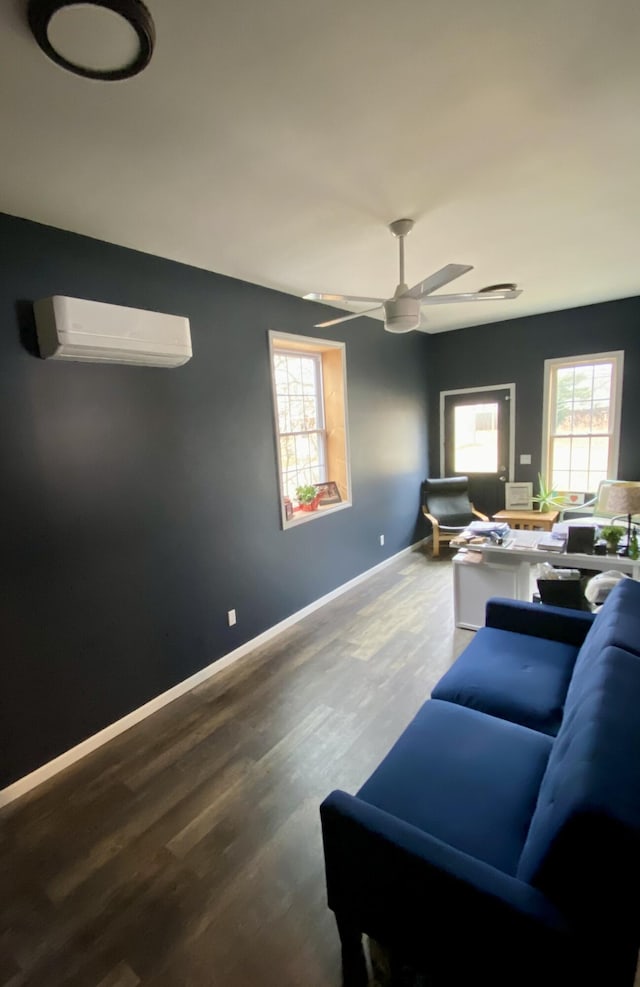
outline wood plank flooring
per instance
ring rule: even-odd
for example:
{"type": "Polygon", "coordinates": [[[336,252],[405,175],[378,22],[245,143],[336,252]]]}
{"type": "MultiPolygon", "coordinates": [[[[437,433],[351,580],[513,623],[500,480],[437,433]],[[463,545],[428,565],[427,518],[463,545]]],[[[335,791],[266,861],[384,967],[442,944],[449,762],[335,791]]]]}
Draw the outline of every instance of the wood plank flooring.
{"type": "Polygon", "coordinates": [[[17,987],[340,987],[339,951],[333,916],[326,907],[319,816],[319,802],[336,786],[354,792],[380,760],[473,634],[453,629],[451,563],[417,549],[259,649],[4,810],[0,816],[0,985],[17,987]]]}

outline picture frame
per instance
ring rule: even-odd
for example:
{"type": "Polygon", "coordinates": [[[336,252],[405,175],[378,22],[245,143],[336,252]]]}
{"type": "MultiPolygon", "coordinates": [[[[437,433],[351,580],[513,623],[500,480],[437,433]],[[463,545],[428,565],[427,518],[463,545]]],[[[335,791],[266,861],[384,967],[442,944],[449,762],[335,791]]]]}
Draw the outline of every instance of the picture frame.
{"type": "Polygon", "coordinates": [[[583,493],[579,493],[559,491],[556,498],[558,504],[560,504],[564,507],[579,507],[584,505],[587,496],[583,493]]]}
{"type": "Polygon", "coordinates": [[[328,481],[314,484],[320,496],[319,502],[319,506],[325,506],[343,502],[337,484],[333,481],[328,481]]]}
{"type": "Polygon", "coordinates": [[[533,508],[533,482],[507,482],[505,485],[505,510],[514,510],[531,511],[533,508]]]}

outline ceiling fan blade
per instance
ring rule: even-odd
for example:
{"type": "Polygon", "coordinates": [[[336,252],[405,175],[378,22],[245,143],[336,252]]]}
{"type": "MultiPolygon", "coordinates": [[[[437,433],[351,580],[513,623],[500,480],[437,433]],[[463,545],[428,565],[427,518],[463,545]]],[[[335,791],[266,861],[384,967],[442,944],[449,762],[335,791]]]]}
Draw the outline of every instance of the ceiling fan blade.
{"type": "Polygon", "coordinates": [[[377,303],[382,305],[385,299],[363,296],[355,296],[338,294],[324,293],[312,293],[304,294],[303,299],[316,301],[333,303],[340,302],[356,302],[377,303]]]}
{"type": "Polygon", "coordinates": [[[421,305],[443,304],[452,303],[472,302],[484,300],[507,300],[517,298],[522,292],[522,290],[515,289],[513,290],[491,292],[470,292],[454,294],[432,295],[427,296],[421,299],[421,305]]]}
{"type": "Polygon", "coordinates": [[[403,295],[415,298],[427,295],[455,279],[472,270],[474,266],[455,264],[449,264],[425,279],[419,282],[407,291],[403,295]]]}
{"type": "Polygon", "coordinates": [[[365,316],[382,308],[381,304],[374,307],[374,308],[366,310],[362,312],[352,314],[327,321],[319,324],[315,324],[314,328],[326,328],[347,321],[365,316]]]}

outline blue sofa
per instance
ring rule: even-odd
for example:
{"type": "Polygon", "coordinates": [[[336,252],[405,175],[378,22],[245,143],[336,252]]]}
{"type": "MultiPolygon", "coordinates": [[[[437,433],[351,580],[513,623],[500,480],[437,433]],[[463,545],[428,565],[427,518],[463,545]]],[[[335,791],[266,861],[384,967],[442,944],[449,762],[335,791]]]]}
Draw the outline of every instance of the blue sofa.
{"type": "Polygon", "coordinates": [[[486,623],[440,682],[383,761],[354,796],[337,789],[322,802],[321,815],[329,907],[334,911],[341,940],[345,984],[367,983],[361,940],[364,932],[439,986],[489,984],[495,987],[627,987],[633,986],[640,934],[640,584],[627,578],[615,586],[598,614],[493,598],[487,605],[486,623]]]}

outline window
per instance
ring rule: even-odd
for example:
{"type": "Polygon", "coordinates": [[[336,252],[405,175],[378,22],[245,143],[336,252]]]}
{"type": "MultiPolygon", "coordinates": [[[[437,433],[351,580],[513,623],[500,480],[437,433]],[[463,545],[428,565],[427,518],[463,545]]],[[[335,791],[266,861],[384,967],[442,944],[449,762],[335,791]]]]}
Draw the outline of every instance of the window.
{"type": "Polygon", "coordinates": [[[558,360],[545,360],[545,401],[542,463],[550,486],[555,490],[570,493],[594,493],[602,479],[615,479],[617,475],[623,360],[623,351],[594,354],[558,360]]]}
{"type": "Polygon", "coordinates": [[[346,365],[344,344],[301,336],[271,332],[269,336],[272,366],[273,395],[279,471],[280,498],[283,528],[350,505],[350,488],[346,417],[346,365]],[[302,512],[296,498],[297,487],[316,484],[330,484],[334,495],[327,496],[316,512],[302,512]]]}
{"type": "Polygon", "coordinates": [[[454,407],[454,472],[468,474],[498,471],[498,403],[484,403],[475,405],[463,404],[454,407]]]}
{"type": "Polygon", "coordinates": [[[326,481],[326,440],[322,394],[322,368],[320,354],[273,349],[273,367],[278,421],[282,492],[293,500],[298,486],[326,481]]]}

